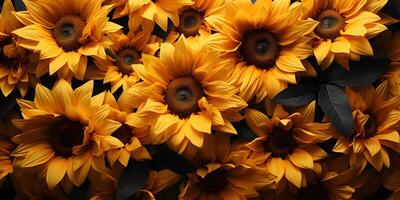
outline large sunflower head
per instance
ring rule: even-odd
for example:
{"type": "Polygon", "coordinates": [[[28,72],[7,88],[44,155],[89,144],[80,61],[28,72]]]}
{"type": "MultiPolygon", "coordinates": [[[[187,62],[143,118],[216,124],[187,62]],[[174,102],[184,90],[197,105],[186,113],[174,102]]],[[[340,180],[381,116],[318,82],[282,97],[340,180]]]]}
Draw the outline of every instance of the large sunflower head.
{"type": "Polygon", "coordinates": [[[103,152],[110,149],[122,147],[123,145],[119,140],[110,135],[121,126],[121,123],[107,118],[110,111],[107,107],[102,106],[92,99],[93,80],[74,90],[65,80],[60,79],[51,90],[39,84],[36,87],[36,92],[34,101],[18,100],[19,105],[24,119],[14,120],[15,125],[22,133],[13,137],[12,141],[18,145],[11,155],[15,157],[14,166],[22,168],[34,168],[33,172],[38,172],[44,176],[48,186],[51,190],[60,183],[65,184],[73,184],[78,186],[82,184],[91,169],[102,172],[105,171],[105,165],[103,152]]]}
{"type": "Polygon", "coordinates": [[[317,22],[309,20],[299,20],[301,13],[301,3],[297,2],[290,5],[290,0],[257,0],[254,4],[248,0],[237,0],[227,2],[225,13],[223,16],[218,18],[217,27],[218,33],[211,35],[207,42],[211,48],[224,53],[226,59],[231,59],[235,61],[235,70],[233,79],[240,87],[240,94],[247,101],[256,95],[257,103],[267,96],[272,97],[288,86],[287,83],[296,83],[295,72],[306,71],[301,61],[312,54],[312,48],[306,43],[310,40],[304,36],[309,33],[317,26],[317,22]]]}
{"type": "Polygon", "coordinates": [[[278,193],[282,192],[288,185],[288,182],[292,184],[298,188],[306,186],[307,182],[304,174],[306,170],[317,170],[315,163],[329,155],[316,144],[332,138],[329,133],[334,131],[333,126],[329,123],[320,123],[314,122],[315,108],[315,101],[308,105],[290,114],[284,110],[282,106],[277,105],[274,110],[272,116],[265,115],[261,112],[254,109],[246,109],[246,120],[252,130],[258,137],[251,142],[245,145],[245,148],[250,149],[255,157],[264,158],[264,162],[260,166],[271,173],[276,176],[275,182],[276,182],[278,193]]]}
{"type": "Polygon", "coordinates": [[[376,89],[372,86],[356,89],[348,89],[346,90],[353,112],[354,127],[353,134],[350,138],[345,138],[340,134],[336,136],[338,139],[333,151],[345,154],[349,156],[350,166],[361,164],[365,166],[368,161],[376,170],[380,171],[383,165],[390,167],[390,155],[388,152],[389,148],[400,153],[400,139],[398,131],[400,125],[399,96],[393,97],[388,97],[388,86],[387,82],[384,82],[376,89]]]}
{"type": "Polygon", "coordinates": [[[28,68],[29,54],[22,48],[18,46],[16,39],[11,33],[16,29],[20,28],[24,25],[19,22],[13,14],[14,10],[11,0],[6,0],[3,4],[2,10],[0,14],[0,88],[4,96],[8,96],[15,88],[19,89],[21,96],[23,96],[27,93],[29,81],[28,68]]]}
{"type": "Polygon", "coordinates": [[[118,5],[117,6],[113,17],[115,18],[124,16],[129,14],[129,23],[134,23],[140,25],[140,24],[148,27],[152,27],[155,23],[160,26],[162,30],[167,31],[168,27],[168,21],[171,20],[175,26],[178,26],[180,19],[178,14],[178,10],[182,8],[193,4],[192,0],[181,0],[172,2],[168,0],[114,0],[110,3],[118,5]]]}
{"type": "Polygon", "coordinates": [[[361,55],[373,56],[373,52],[372,48],[368,40],[387,29],[385,24],[392,20],[381,20],[381,18],[377,13],[387,2],[387,0],[350,0],[346,1],[340,0],[327,0],[323,1],[315,0],[303,0],[303,19],[310,18],[318,22],[318,26],[314,30],[314,38],[313,43],[315,56],[322,69],[329,67],[334,60],[343,67],[349,70],[349,60],[359,60],[361,55]]]}
{"type": "Polygon", "coordinates": [[[69,1],[59,0],[54,1],[40,0],[24,0],[27,11],[15,13],[15,16],[26,26],[16,30],[13,33],[20,37],[19,45],[35,52],[40,52],[40,58],[45,64],[40,65],[41,68],[46,68],[39,71],[47,71],[51,75],[57,72],[59,76],[66,77],[70,77],[72,73],[76,78],[82,80],[85,74],[88,57],[98,57],[104,59],[106,58],[105,47],[109,46],[112,42],[107,38],[106,34],[119,30],[122,27],[109,21],[107,15],[111,10],[113,6],[101,6],[103,0],[73,0],[69,1]]]}
{"type": "Polygon", "coordinates": [[[178,11],[179,15],[179,24],[171,31],[165,41],[171,42],[171,43],[177,40],[181,34],[190,39],[192,43],[195,42],[205,42],[205,37],[209,36],[216,25],[218,16],[224,11],[223,7],[225,4],[225,0],[194,0],[194,4],[190,6],[183,7],[178,11]]]}
{"type": "Polygon", "coordinates": [[[109,34],[109,38],[113,44],[105,51],[109,56],[106,60],[102,59],[95,59],[94,64],[95,62],[96,67],[90,68],[86,76],[87,79],[102,79],[104,83],[111,83],[111,91],[114,92],[121,87],[126,90],[140,80],[132,68],[132,64],[143,64],[141,57],[142,53],[152,55],[154,55],[159,48],[159,38],[151,34],[151,30],[145,30],[141,29],[137,31],[131,31],[127,36],[121,32],[109,34]]]}
{"type": "Polygon", "coordinates": [[[273,181],[273,176],[264,170],[247,164],[248,163],[253,161],[248,161],[248,151],[234,151],[235,148],[231,147],[229,136],[219,133],[217,133],[212,136],[208,135],[207,134],[203,149],[201,148],[195,158],[198,162],[198,167],[195,172],[188,174],[188,178],[182,187],[179,199],[198,199],[202,200],[209,199],[240,199],[253,198],[259,196],[257,189],[264,189],[271,188],[273,181]]]}
{"type": "Polygon", "coordinates": [[[247,105],[240,97],[236,95],[238,89],[225,81],[225,77],[229,76],[226,66],[227,62],[222,61],[219,57],[217,53],[211,52],[204,48],[195,50],[188,44],[186,39],[182,36],[178,41],[175,48],[172,44],[167,43],[161,44],[160,58],[144,54],[142,55],[144,66],[140,65],[134,66],[135,71],[143,81],[132,87],[129,91],[133,96],[131,102],[139,107],[138,114],[132,116],[127,122],[129,124],[134,123],[139,120],[143,120],[145,113],[150,121],[144,122],[151,125],[151,133],[154,137],[154,143],[160,143],[166,141],[175,150],[182,153],[189,144],[201,148],[204,140],[204,135],[211,134],[211,130],[220,130],[228,133],[237,134],[230,121],[238,120],[242,117],[237,113],[247,105]]]}

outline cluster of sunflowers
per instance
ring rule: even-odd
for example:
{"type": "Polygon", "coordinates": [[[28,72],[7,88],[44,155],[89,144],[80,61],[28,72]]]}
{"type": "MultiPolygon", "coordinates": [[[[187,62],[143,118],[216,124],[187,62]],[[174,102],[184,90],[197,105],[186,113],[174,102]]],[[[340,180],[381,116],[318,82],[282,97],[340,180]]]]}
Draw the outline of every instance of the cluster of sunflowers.
{"type": "Polygon", "coordinates": [[[0,91],[0,199],[91,199],[96,200],[155,199],[212,200],[261,199],[273,200],[288,199],[312,200],[341,199],[400,199],[400,33],[398,29],[400,2],[384,0],[159,0],[4,0],[0,17],[0,91]]]}

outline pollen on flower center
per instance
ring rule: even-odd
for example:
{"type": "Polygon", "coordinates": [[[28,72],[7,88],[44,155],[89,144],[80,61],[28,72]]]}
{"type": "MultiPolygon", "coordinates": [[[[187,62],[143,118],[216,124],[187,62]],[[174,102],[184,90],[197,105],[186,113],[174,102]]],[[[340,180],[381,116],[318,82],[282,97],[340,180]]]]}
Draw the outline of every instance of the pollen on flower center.
{"type": "Polygon", "coordinates": [[[53,29],[53,36],[55,40],[59,47],[60,47],[66,51],[73,51],[79,49],[82,45],[79,40],[82,36],[83,31],[85,27],[85,22],[81,17],[73,15],[68,15],[63,17],[58,21],[53,29]]]}
{"type": "Polygon", "coordinates": [[[84,136],[84,127],[81,123],[77,121],[73,121],[66,118],[63,118],[60,122],[56,123],[52,130],[51,130],[49,139],[52,147],[55,152],[58,156],[68,157],[72,156],[72,148],[75,146],[82,144],[84,136]]]}
{"type": "Polygon", "coordinates": [[[308,186],[305,188],[301,188],[298,193],[297,199],[300,200],[307,200],[311,199],[316,200],[323,200],[330,199],[328,195],[329,194],[325,187],[321,184],[315,184],[317,185],[312,185],[308,186]]]}
{"type": "Polygon", "coordinates": [[[246,33],[243,37],[242,43],[239,49],[239,52],[243,59],[249,64],[254,65],[258,68],[262,69],[266,69],[274,67],[276,59],[279,57],[280,47],[278,41],[275,36],[267,30],[263,29],[257,29],[246,33]]]}
{"type": "Polygon", "coordinates": [[[135,64],[139,64],[140,62],[140,54],[137,50],[130,48],[126,48],[118,52],[117,56],[119,59],[116,63],[116,64],[119,68],[121,73],[124,74],[130,74],[132,71],[132,67],[129,65],[135,64]]]}
{"type": "Polygon", "coordinates": [[[315,28],[315,33],[320,37],[326,39],[334,39],[340,36],[340,31],[343,27],[345,22],[344,23],[344,18],[337,12],[333,10],[325,10],[318,15],[318,21],[320,22],[316,29],[315,28]]]}
{"type": "Polygon", "coordinates": [[[187,37],[192,36],[196,36],[199,32],[200,28],[203,23],[204,19],[203,18],[203,14],[197,11],[192,9],[187,9],[189,10],[185,10],[181,15],[180,13],[180,23],[178,27],[177,26],[177,31],[183,34],[187,37]]]}
{"type": "Polygon", "coordinates": [[[264,143],[264,148],[267,152],[271,152],[273,157],[280,157],[284,158],[285,156],[289,154],[296,148],[297,144],[293,136],[291,131],[286,131],[278,129],[274,129],[274,130],[264,143]]]}
{"type": "Polygon", "coordinates": [[[227,183],[226,176],[226,172],[221,169],[218,169],[208,174],[203,178],[199,178],[199,185],[202,189],[203,190],[208,193],[217,193],[221,191],[226,188],[227,183]]]}
{"type": "Polygon", "coordinates": [[[187,118],[193,113],[200,111],[198,104],[198,100],[200,100],[204,95],[203,89],[200,83],[192,77],[181,77],[183,78],[178,78],[171,81],[168,85],[165,96],[165,100],[171,113],[178,115],[181,118],[187,118]]]}
{"type": "Polygon", "coordinates": [[[132,133],[130,129],[127,125],[123,124],[125,125],[123,125],[112,134],[112,136],[118,139],[124,144],[126,144],[130,142],[132,135],[132,133]]]}

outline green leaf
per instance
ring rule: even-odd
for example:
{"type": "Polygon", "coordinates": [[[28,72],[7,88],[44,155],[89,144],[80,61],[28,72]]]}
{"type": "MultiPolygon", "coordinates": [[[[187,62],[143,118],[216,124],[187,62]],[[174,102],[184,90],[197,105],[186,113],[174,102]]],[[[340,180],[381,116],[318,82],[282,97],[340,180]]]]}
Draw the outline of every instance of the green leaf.
{"type": "Polygon", "coordinates": [[[122,173],[118,182],[118,184],[116,192],[116,200],[125,200],[129,198],[145,186],[146,182],[147,182],[150,170],[150,167],[148,162],[141,162],[133,160],[130,160],[127,167],[124,169],[122,173]]]}

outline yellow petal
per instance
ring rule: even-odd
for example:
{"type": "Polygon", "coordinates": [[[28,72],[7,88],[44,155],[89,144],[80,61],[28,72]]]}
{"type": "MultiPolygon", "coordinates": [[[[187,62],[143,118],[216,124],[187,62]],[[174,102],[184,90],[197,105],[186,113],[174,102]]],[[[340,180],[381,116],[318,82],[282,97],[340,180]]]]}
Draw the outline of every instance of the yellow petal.
{"type": "Polygon", "coordinates": [[[285,176],[288,181],[293,184],[298,188],[302,187],[301,186],[302,178],[302,174],[300,170],[294,166],[288,161],[286,161],[285,164],[285,176]]]}
{"type": "Polygon", "coordinates": [[[314,49],[314,54],[318,62],[318,64],[321,64],[322,62],[327,56],[331,48],[331,40],[326,40],[328,41],[324,41],[320,44],[314,49]]]}
{"type": "Polygon", "coordinates": [[[65,175],[67,170],[67,166],[65,160],[57,157],[52,160],[51,161],[48,166],[47,171],[46,177],[46,181],[50,190],[51,190],[62,180],[65,175]]]}
{"type": "Polygon", "coordinates": [[[343,53],[347,54],[350,53],[350,49],[351,47],[349,42],[346,38],[342,37],[338,37],[332,44],[331,49],[332,52],[337,53],[343,53]]]}
{"type": "Polygon", "coordinates": [[[305,69],[299,58],[292,54],[283,54],[282,56],[281,54],[276,62],[277,67],[281,70],[287,72],[294,72],[305,71],[305,69]]]}
{"type": "Polygon", "coordinates": [[[363,55],[373,55],[373,51],[371,46],[369,42],[366,38],[362,37],[349,37],[348,39],[351,44],[351,51],[358,54],[363,55]]]}
{"type": "Polygon", "coordinates": [[[67,63],[67,55],[64,53],[62,53],[53,59],[52,60],[49,65],[49,71],[50,75],[52,75],[56,72],[67,63]]]}
{"type": "Polygon", "coordinates": [[[300,168],[307,169],[313,169],[314,167],[313,160],[310,154],[307,152],[303,150],[299,149],[295,149],[289,156],[290,161],[295,165],[300,168]]]}
{"type": "Polygon", "coordinates": [[[153,129],[153,130],[156,135],[161,133],[163,132],[172,126],[177,124],[179,121],[180,120],[178,116],[177,115],[169,114],[163,114],[165,115],[161,115],[157,120],[153,129]]]}
{"type": "Polygon", "coordinates": [[[198,131],[205,133],[211,133],[211,121],[212,123],[210,116],[208,116],[205,112],[201,112],[197,114],[193,113],[193,115],[192,113],[189,120],[192,127],[198,131]]]}

